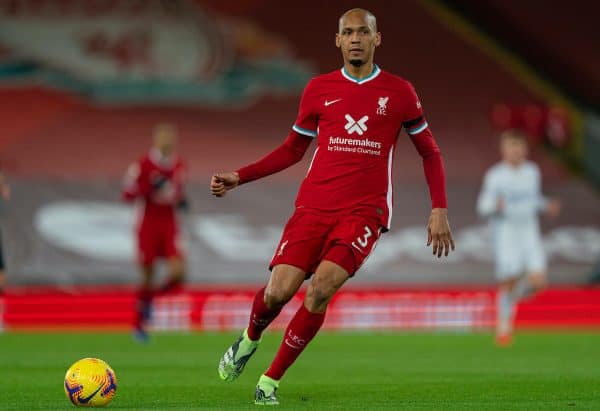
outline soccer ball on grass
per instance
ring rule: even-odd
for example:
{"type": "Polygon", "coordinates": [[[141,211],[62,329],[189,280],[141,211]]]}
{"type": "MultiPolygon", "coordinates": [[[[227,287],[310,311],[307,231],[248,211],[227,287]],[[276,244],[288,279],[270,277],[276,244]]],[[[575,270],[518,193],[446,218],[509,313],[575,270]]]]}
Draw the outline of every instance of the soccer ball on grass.
{"type": "Polygon", "coordinates": [[[77,406],[81,406],[100,407],[108,405],[114,397],[117,387],[117,381],[115,373],[109,365],[102,360],[94,358],[84,358],[74,363],[67,371],[64,382],[64,387],[66,395],[73,404],[77,406]]]}

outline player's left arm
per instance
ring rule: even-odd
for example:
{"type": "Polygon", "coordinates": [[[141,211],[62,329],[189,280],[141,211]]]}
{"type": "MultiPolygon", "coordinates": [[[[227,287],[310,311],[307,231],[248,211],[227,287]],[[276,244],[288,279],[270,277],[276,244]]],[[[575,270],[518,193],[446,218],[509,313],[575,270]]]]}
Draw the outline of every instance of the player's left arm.
{"type": "Polygon", "coordinates": [[[451,249],[454,250],[455,246],[448,218],[445,176],[443,161],[440,150],[430,130],[428,128],[412,136],[412,141],[422,158],[424,171],[428,185],[432,204],[432,208],[428,223],[428,237],[427,246],[432,245],[433,254],[440,258],[443,253],[447,257],[451,249]]]}
{"type": "Polygon", "coordinates": [[[138,180],[141,172],[140,169],[140,164],[137,162],[128,166],[128,167],[122,180],[121,196],[123,200],[129,202],[134,200],[138,197],[139,193],[138,186],[138,180]]]}
{"type": "Polygon", "coordinates": [[[409,105],[406,111],[406,118],[403,125],[422,159],[424,171],[430,194],[432,204],[432,208],[427,227],[428,233],[427,247],[432,245],[433,254],[439,258],[443,255],[448,256],[450,250],[454,250],[455,246],[448,218],[445,173],[441,152],[432,134],[428,124],[423,114],[422,108],[414,90],[410,86],[409,105]]]}
{"type": "Polygon", "coordinates": [[[130,202],[140,198],[148,199],[154,189],[150,178],[149,169],[146,162],[141,159],[128,167],[122,182],[122,199],[125,201],[130,202]]]}

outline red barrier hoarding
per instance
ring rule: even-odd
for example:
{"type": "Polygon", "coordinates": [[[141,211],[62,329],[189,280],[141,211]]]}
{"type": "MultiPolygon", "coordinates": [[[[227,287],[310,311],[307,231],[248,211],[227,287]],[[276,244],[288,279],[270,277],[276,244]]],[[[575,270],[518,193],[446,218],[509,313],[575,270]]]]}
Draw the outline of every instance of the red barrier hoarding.
{"type": "MultiPolygon", "coordinates": [[[[495,292],[488,288],[449,289],[445,288],[412,289],[392,287],[372,288],[349,288],[338,293],[330,303],[324,327],[331,329],[456,330],[486,329],[494,326],[495,310],[495,292]]],[[[132,325],[135,294],[131,288],[80,288],[68,290],[49,289],[30,289],[12,290],[4,296],[1,307],[3,327],[10,330],[54,330],[63,329],[86,330],[119,330],[128,328],[132,325]]],[[[251,287],[232,286],[206,289],[193,288],[179,294],[158,297],[155,302],[152,327],[157,330],[190,330],[223,331],[238,330],[245,327],[255,290],[251,287]]],[[[600,327],[600,288],[552,288],[520,304],[516,320],[517,326],[536,327],[600,327]]],[[[285,308],[271,327],[283,329],[304,298],[301,291],[285,308]]]]}

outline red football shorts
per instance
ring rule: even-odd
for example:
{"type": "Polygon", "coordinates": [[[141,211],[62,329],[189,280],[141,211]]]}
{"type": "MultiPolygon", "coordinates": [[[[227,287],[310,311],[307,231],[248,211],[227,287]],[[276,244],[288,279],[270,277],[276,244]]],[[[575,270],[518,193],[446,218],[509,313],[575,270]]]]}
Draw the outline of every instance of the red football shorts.
{"type": "Polygon", "coordinates": [[[179,239],[178,231],[175,224],[167,221],[152,222],[145,220],[140,226],[138,232],[138,260],[143,265],[152,265],[157,258],[174,258],[183,256],[182,248],[179,239]]]}
{"type": "Polygon", "coordinates": [[[319,263],[324,260],[334,262],[343,268],[352,276],[358,270],[374,249],[381,233],[381,228],[377,217],[364,214],[322,212],[315,210],[301,208],[296,210],[286,225],[280,242],[269,267],[270,269],[279,264],[288,264],[302,269],[309,275],[315,272],[319,263]]]}

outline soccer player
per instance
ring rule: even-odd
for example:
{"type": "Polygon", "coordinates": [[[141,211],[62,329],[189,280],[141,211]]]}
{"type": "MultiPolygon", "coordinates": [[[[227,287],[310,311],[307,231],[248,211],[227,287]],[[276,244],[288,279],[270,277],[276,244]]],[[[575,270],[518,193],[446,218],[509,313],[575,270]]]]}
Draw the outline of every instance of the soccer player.
{"type": "Polygon", "coordinates": [[[403,126],[422,158],[432,201],[432,209],[428,225],[428,245],[433,245],[433,255],[447,255],[454,245],[447,216],[444,168],[440,151],[433,137],[414,89],[408,81],[384,71],[373,63],[375,48],[381,44],[381,38],[374,15],[363,9],[352,9],[342,15],[335,41],[342,54],[344,64],[342,68],[312,79],[303,92],[297,118],[288,136],[281,146],[257,162],[234,171],[214,174],[211,180],[211,193],[219,198],[238,186],[280,171],[300,161],[312,141],[316,139],[318,145],[307,174],[299,190],[293,214],[287,223],[269,268],[272,272],[267,285],[255,295],[248,326],[237,341],[227,350],[219,364],[218,371],[222,380],[233,381],[238,377],[259,345],[262,333],[276,317],[306,279],[311,278],[303,304],[288,325],[282,343],[271,365],[259,379],[255,393],[255,403],[263,405],[277,404],[276,391],[284,374],[317,333],[324,321],[328,303],[336,291],[357,272],[374,248],[381,234],[390,228],[392,213],[392,173],[394,152],[399,134],[403,126]]]}
{"type": "Polygon", "coordinates": [[[495,257],[496,275],[498,281],[496,339],[497,345],[504,346],[511,344],[515,307],[520,299],[544,288],[546,284],[546,262],[539,225],[538,214],[543,211],[548,215],[554,217],[560,213],[560,204],[557,200],[545,199],[541,193],[540,172],[536,164],[527,160],[528,147],[526,138],[520,131],[510,130],[501,134],[500,148],[502,160],[487,171],[478,200],[477,207],[478,213],[489,220],[491,229],[495,257]]]}
{"type": "Polygon", "coordinates": [[[172,124],[158,124],[153,131],[153,144],[150,152],[128,168],[124,181],[122,195],[125,201],[139,200],[143,206],[143,212],[137,226],[138,260],[142,275],[142,283],[138,292],[134,335],[140,340],[145,341],[148,337],[146,326],[150,318],[152,300],[155,294],[173,292],[180,288],[184,275],[184,260],[183,253],[179,240],[179,230],[176,209],[185,203],[184,188],[185,171],[183,161],[175,152],[177,131],[172,124]],[[166,282],[155,290],[153,286],[156,258],[166,258],[168,269],[168,276],[166,282]]]}
{"type": "MultiPolygon", "coordinates": [[[[3,293],[6,281],[5,266],[2,245],[1,232],[0,234],[0,295],[4,294],[3,293]]],[[[7,201],[10,197],[10,187],[3,173],[0,170],[0,198],[7,201]]]]}

